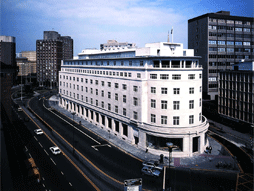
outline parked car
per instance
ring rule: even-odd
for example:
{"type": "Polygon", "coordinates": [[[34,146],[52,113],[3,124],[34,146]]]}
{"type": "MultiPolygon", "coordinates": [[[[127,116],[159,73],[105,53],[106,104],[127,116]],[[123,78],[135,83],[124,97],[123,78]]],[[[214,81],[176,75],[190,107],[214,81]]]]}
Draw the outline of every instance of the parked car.
{"type": "Polygon", "coordinates": [[[145,161],[142,163],[144,167],[145,166],[146,166],[154,168],[154,169],[162,171],[163,169],[163,165],[160,165],[158,161],[154,161],[150,160],[152,161],[145,161]]]}
{"type": "Polygon", "coordinates": [[[49,148],[51,152],[55,155],[62,153],[61,152],[61,150],[56,146],[51,147],[49,148]]]}
{"type": "Polygon", "coordinates": [[[35,129],[34,132],[38,135],[44,134],[42,133],[44,132],[40,129],[35,129]]]}
{"type": "Polygon", "coordinates": [[[161,172],[161,171],[158,170],[153,168],[153,167],[144,166],[141,170],[142,175],[145,175],[143,174],[155,177],[159,177],[159,176],[161,172]]]}
{"type": "Polygon", "coordinates": [[[18,111],[22,111],[22,108],[20,107],[18,107],[18,111]]]}

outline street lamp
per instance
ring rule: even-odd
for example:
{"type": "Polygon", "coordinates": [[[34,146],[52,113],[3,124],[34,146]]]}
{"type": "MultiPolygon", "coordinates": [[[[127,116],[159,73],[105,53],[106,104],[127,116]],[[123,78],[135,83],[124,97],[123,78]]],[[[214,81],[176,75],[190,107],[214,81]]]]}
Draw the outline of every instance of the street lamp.
{"type": "Polygon", "coordinates": [[[73,112],[71,113],[73,116],[73,156],[75,152],[74,141],[74,115],[77,113],[73,112]]]}
{"type": "MultiPolygon", "coordinates": [[[[176,148],[177,148],[179,147],[170,142],[167,142],[166,145],[169,149],[169,173],[170,171],[170,165],[172,158],[172,150],[176,148]]],[[[163,188],[165,188],[165,185],[163,185],[163,188]]]]}

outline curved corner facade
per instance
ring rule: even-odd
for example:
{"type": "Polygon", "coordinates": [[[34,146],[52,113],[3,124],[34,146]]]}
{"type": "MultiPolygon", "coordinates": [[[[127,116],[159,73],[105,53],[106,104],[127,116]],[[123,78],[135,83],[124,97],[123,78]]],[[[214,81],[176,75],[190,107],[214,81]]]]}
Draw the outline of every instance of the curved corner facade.
{"type": "Polygon", "coordinates": [[[203,153],[208,143],[206,134],[209,125],[206,119],[202,114],[202,69],[199,65],[199,61],[200,57],[193,56],[191,50],[183,50],[181,44],[171,43],[155,43],[149,44],[144,48],[136,49],[121,49],[101,51],[93,51],[89,50],[89,55],[84,51],[79,55],[79,59],[75,60],[66,60],[62,62],[61,69],[59,73],[59,90],[60,98],[59,105],[63,108],[71,112],[75,112],[78,116],[87,120],[103,130],[111,136],[116,136],[144,150],[148,149],[148,151],[158,155],[163,154],[168,156],[168,150],[166,143],[171,142],[178,147],[172,153],[172,157],[189,157],[196,153],[203,153]]]}

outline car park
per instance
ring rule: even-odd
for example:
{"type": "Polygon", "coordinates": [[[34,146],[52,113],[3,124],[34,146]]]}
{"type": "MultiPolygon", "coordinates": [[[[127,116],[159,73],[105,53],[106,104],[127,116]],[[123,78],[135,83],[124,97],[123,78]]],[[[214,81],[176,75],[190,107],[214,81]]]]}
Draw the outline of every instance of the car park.
{"type": "Polygon", "coordinates": [[[145,161],[141,164],[144,166],[151,167],[157,170],[158,170],[162,171],[163,169],[163,165],[160,165],[158,161],[154,161],[150,160],[152,161],[145,161]]]}
{"type": "Polygon", "coordinates": [[[51,152],[55,155],[62,153],[61,152],[61,150],[56,146],[51,147],[49,148],[51,152]]]}
{"type": "Polygon", "coordinates": [[[42,133],[44,132],[40,129],[35,129],[34,132],[38,135],[44,134],[42,133]]]}
{"type": "Polygon", "coordinates": [[[144,174],[147,175],[155,177],[159,177],[161,172],[160,170],[155,169],[152,167],[144,166],[141,170],[141,172],[144,176],[144,174]]]}

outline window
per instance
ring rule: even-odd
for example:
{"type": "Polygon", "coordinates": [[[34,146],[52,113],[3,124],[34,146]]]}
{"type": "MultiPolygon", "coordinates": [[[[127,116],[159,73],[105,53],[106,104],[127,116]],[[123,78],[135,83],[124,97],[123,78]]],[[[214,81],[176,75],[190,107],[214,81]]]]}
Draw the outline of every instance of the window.
{"type": "Polygon", "coordinates": [[[85,79],[85,82],[88,83],[88,79],[85,79]]]}
{"type": "Polygon", "coordinates": [[[91,104],[93,104],[93,98],[90,99],[91,104]]]}
{"type": "Polygon", "coordinates": [[[83,86],[81,86],[81,91],[83,91],[83,86]]]}
{"type": "Polygon", "coordinates": [[[110,112],[111,108],[111,104],[108,104],[108,109],[110,112]]]}
{"type": "Polygon", "coordinates": [[[115,93],[115,100],[118,101],[118,95],[119,94],[115,93]]]}
{"type": "Polygon", "coordinates": [[[101,96],[104,97],[104,90],[101,91],[101,96]]]}
{"type": "Polygon", "coordinates": [[[123,90],[127,90],[127,85],[126,84],[122,84],[122,86],[123,90]]]}
{"type": "Polygon", "coordinates": [[[218,52],[225,52],[225,48],[218,48],[218,52]]]}
{"type": "Polygon", "coordinates": [[[181,117],[177,116],[173,116],[173,125],[179,125],[179,118],[181,117]]]}
{"type": "Polygon", "coordinates": [[[108,87],[111,87],[111,82],[108,82],[108,87]]]}
{"type": "Polygon", "coordinates": [[[234,41],[227,41],[227,45],[234,45],[234,41]]]}
{"type": "Polygon", "coordinates": [[[161,100],[161,109],[167,109],[167,101],[165,100],[161,100]]]}
{"type": "Polygon", "coordinates": [[[140,66],[143,66],[143,61],[140,61],[140,66]]]}
{"type": "Polygon", "coordinates": [[[216,41],[210,40],[209,39],[209,44],[216,44],[216,41]]]}
{"type": "Polygon", "coordinates": [[[235,45],[242,45],[242,42],[235,42],[235,45]]]}
{"type": "Polygon", "coordinates": [[[194,87],[190,87],[192,88],[189,88],[189,94],[194,94],[194,87]]]}
{"type": "Polygon", "coordinates": [[[101,105],[101,107],[104,108],[104,102],[102,100],[101,105]]]}
{"type": "Polygon", "coordinates": [[[121,60],[121,66],[125,65],[124,64],[123,60],[122,62],[121,60]]]}
{"type": "Polygon", "coordinates": [[[108,92],[108,98],[111,99],[111,92],[108,92]]]}
{"type": "Polygon", "coordinates": [[[118,113],[118,106],[115,106],[115,112],[118,113]]]}
{"type": "Polygon", "coordinates": [[[203,114],[199,113],[199,121],[203,120],[202,119],[202,115],[203,114]]]}
{"type": "Polygon", "coordinates": [[[126,113],[126,108],[123,108],[123,115],[126,116],[127,112],[126,113]]]}
{"type": "Polygon", "coordinates": [[[86,102],[88,102],[88,97],[86,97],[86,102]]]}
{"type": "Polygon", "coordinates": [[[154,93],[155,95],[156,91],[156,87],[151,87],[151,93],[154,93]]]}
{"type": "Polygon", "coordinates": [[[123,95],[123,103],[126,103],[126,95],[123,95]]]}
{"type": "Polygon", "coordinates": [[[167,94],[167,88],[161,88],[161,94],[167,94]]]}
{"type": "Polygon", "coordinates": [[[118,88],[119,86],[119,84],[117,83],[115,83],[115,88],[118,88]]]}
{"type": "Polygon", "coordinates": [[[200,86],[200,92],[202,92],[202,86],[200,86]]]}
{"type": "Polygon", "coordinates": [[[161,119],[161,124],[162,124],[166,125],[167,123],[167,116],[163,116],[162,114],[161,119]]]}
{"type": "Polygon", "coordinates": [[[189,109],[194,109],[194,100],[189,100],[189,109]]]}
{"type": "Polygon", "coordinates": [[[133,104],[134,106],[138,106],[138,99],[135,97],[133,97],[133,104]]]}
{"type": "Polygon", "coordinates": [[[132,61],[129,61],[129,66],[132,66],[132,61]]]}
{"type": "Polygon", "coordinates": [[[173,101],[173,109],[175,110],[179,110],[180,106],[180,101],[173,101]]]}
{"type": "Polygon", "coordinates": [[[202,77],[202,74],[199,74],[199,79],[203,78],[202,77]]]}
{"type": "Polygon", "coordinates": [[[188,74],[188,79],[195,79],[195,74],[188,74]]]}
{"type": "Polygon", "coordinates": [[[180,94],[180,88],[173,88],[173,93],[176,94],[180,94]]]}
{"type": "Polygon", "coordinates": [[[136,121],[138,118],[138,113],[134,111],[133,112],[133,117],[136,121]]]}
{"type": "Polygon", "coordinates": [[[141,78],[141,73],[137,73],[137,78],[141,78]]]}
{"type": "Polygon", "coordinates": [[[101,85],[104,86],[104,81],[101,81],[101,85]]]}
{"type": "Polygon", "coordinates": [[[193,124],[194,122],[194,115],[189,115],[189,124],[193,124]]]}
{"type": "Polygon", "coordinates": [[[137,86],[133,86],[133,91],[136,92],[138,91],[138,87],[137,86]]]}
{"type": "Polygon", "coordinates": [[[152,114],[151,115],[151,123],[156,123],[156,115],[152,114]]]}
{"type": "Polygon", "coordinates": [[[98,106],[98,100],[96,100],[96,106],[98,106]]]}
{"type": "Polygon", "coordinates": [[[172,76],[172,80],[180,80],[181,78],[181,74],[173,74],[172,76]]]}
{"type": "Polygon", "coordinates": [[[202,104],[202,99],[200,97],[199,101],[199,105],[201,108],[202,104]]]}
{"type": "Polygon", "coordinates": [[[93,93],[93,88],[90,88],[90,91],[92,95],[93,93]]]}
{"type": "Polygon", "coordinates": [[[242,28],[235,28],[235,31],[242,31],[242,28]]]}
{"type": "Polygon", "coordinates": [[[225,45],[225,41],[218,41],[218,45],[225,45]]]}
{"type": "Polygon", "coordinates": [[[157,74],[150,74],[150,79],[157,79],[157,74]]]}
{"type": "Polygon", "coordinates": [[[98,80],[95,80],[95,84],[98,85],[98,80]]]}
{"type": "Polygon", "coordinates": [[[79,85],[77,85],[77,90],[79,90],[79,85]]]}
{"type": "Polygon", "coordinates": [[[93,84],[93,80],[91,78],[90,83],[91,84],[93,84]]]}
{"type": "Polygon", "coordinates": [[[151,100],[151,108],[156,108],[156,100],[152,99],[151,100]]]}
{"type": "Polygon", "coordinates": [[[250,42],[243,42],[243,46],[244,45],[250,46],[250,42]]]}
{"type": "Polygon", "coordinates": [[[244,28],[244,32],[250,32],[250,28],[244,28]]]}
{"type": "Polygon", "coordinates": [[[165,79],[163,80],[168,79],[169,79],[169,75],[167,74],[160,74],[160,79],[165,79]]]}

